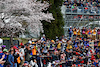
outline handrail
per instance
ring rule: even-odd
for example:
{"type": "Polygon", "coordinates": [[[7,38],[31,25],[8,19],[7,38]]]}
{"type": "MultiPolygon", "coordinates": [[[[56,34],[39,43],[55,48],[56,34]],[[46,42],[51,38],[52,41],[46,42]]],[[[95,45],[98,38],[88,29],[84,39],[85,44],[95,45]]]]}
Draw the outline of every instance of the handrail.
{"type": "Polygon", "coordinates": [[[66,13],[75,13],[88,14],[100,14],[100,7],[87,7],[75,6],[66,6],[66,13]]]}

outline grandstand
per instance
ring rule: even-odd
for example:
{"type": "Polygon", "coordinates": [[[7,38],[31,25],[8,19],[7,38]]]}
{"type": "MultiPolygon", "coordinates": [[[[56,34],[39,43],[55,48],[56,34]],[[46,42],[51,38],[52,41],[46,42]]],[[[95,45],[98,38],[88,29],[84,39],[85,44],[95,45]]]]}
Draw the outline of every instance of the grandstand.
{"type": "Polygon", "coordinates": [[[65,1],[64,3],[65,7],[66,5],[65,10],[66,8],[65,13],[65,24],[64,28],[65,30],[65,34],[67,34],[67,30],[66,32],[67,28],[69,28],[70,26],[75,27],[79,27],[79,28],[87,25],[91,22],[99,21],[98,22],[100,21],[100,5],[99,0],[95,0],[83,1],[69,0],[70,1],[65,1]]]}

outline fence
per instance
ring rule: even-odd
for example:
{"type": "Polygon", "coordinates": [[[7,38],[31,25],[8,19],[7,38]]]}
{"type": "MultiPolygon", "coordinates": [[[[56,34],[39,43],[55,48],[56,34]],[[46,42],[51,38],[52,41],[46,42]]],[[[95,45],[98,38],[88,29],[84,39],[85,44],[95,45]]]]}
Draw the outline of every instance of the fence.
{"type": "MultiPolygon", "coordinates": [[[[3,40],[3,44],[7,46],[5,47],[8,49],[10,49],[11,44],[10,41],[11,40],[3,40]]],[[[13,44],[16,46],[20,45],[19,44],[19,41],[17,40],[13,40],[13,44]]]]}
{"type": "Polygon", "coordinates": [[[75,6],[67,6],[66,9],[66,13],[76,13],[80,14],[78,13],[83,14],[99,14],[100,16],[100,7],[87,7],[75,6]]]}

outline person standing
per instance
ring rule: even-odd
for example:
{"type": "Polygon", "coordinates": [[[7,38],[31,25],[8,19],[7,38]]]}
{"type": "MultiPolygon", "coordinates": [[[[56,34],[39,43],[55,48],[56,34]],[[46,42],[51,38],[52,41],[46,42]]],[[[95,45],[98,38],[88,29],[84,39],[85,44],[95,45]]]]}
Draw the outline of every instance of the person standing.
{"type": "Polygon", "coordinates": [[[24,54],[25,56],[24,50],[24,46],[19,45],[19,55],[21,59],[21,63],[20,67],[22,67],[22,66],[24,63],[24,54]]]}
{"type": "Polygon", "coordinates": [[[6,56],[4,57],[3,61],[5,61],[4,65],[1,65],[0,63],[0,67],[2,67],[7,66],[5,64],[7,60],[7,54],[8,50],[7,49],[3,49],[3,53],[0,53],[0,59],[1,59],[3,54],[4,55],[6,56]]]}
{"type": "Polygon", "coordinates": [[[83,26],[82,31],[82,37],[85,38],[85,32],[86,34],[85,29],[83,26]]]}
{"type": "Polygon", "coordinates": [[[68,30],[69,37],[72,37],[72,32],[73,34],[72,27],[71,25],[70,28],[68,30]]]}
{"type": "Polygon", "coordinates": [[[10,54],[8,57],[8,60],[10,64],[10,67],[14,67],[14,55],[13,57],[14,51],[12,50],[11,49],[10,54]]]}
{"type": "Polygon", "coordinates": [[[41,36],[41,42],[47,41],[46,40],[45,34],[44,33],[42,38],[41,36]]]}
{"type": "Polygon", "coordinates": [[[37,59],[36,57],[38,67],[41,67],[41,57],[38,53],[37,55],[37,59]]]}
{"type": "Polygon", "coordinates": [[[90,27],[87,32],[88,36],[88,38],[91,38],[92,36],[92,31],[90,27]]]}
{"type": "Polygon", "coordinates": [[[34,46],[32,50],[32,54],[35,59],[36,57],[36,46],[34,46]]]}
{"type": "Polygon", "coordinates": [[[98,39],[100,39],[100,29],[97,30],[98,39]]]}
{"type": "Polygon", "coordinates": [[[4,67],[5,61],[4,60],[5,54],[1,56],[3,57],[0,59],[0,67],[4,67]]]}
{"type": "Polygon", "coordinates": [[[26,47],[24,51],[25,51],[25,61],[28,61],[29,63],[30,59],[30,55],[31,51],[29,45],[26,45],[26,47]]]}
{"type": "Polygon", "coordinates": [[[75,39],[77,35],[77,30],[74,26],[73,33],[73,39],[75,39]]]}
{"type": "Polygon", "coordinates": [[[0,64],[2,64],[6,62],[4,61],[3,60],[5,56],[5,54],[1,56],[3,57],[0,59],[0,64]]]}
{"type": "Polygon", "coordinates": [[[19,56],[18,48],[15,46],[13,46],[14,50],[14,67],[18,67],[18,64],[17,59],[19,56]]]}
{"type": "Polygon", "coordinates": [[[96,28],[94,28],[94,30],[92,32],[92,36],[93,38],[91,39],[95,40],[96,38],[96,31],[97,33],[96,28]]]}
{"type": "Polygon", "coordinates": [[[79,28],[77,30],[77,36],[80,37],[81,36],[81,32],[79,28]]]}

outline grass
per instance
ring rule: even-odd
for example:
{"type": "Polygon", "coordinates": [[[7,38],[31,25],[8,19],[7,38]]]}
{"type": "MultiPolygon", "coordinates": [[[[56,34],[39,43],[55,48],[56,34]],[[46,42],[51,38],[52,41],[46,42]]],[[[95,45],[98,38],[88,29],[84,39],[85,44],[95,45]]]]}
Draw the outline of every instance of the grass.
{"type": "MultiPolygon", "coordinates": [[[[23,44],[27,43],[30,38],[25,39],[27,38],[19,38],[20,40],[19,41],[19,45],[23,40],[23,44]]],[[[0,39],[6,40],[10,40],[10,38],[8,37],[3,37],[0,39]]],[[[18,40],[18,38],[13,38],[14,40],[18,40]]]]}
{"type": "Polygon", "coordinates": [[[24,44],[28,42],[28,39],[23,38],[19,38],[21,41],[19,42],[20,44],[22,40],[23,41],[23,45],[24,44]]]}

